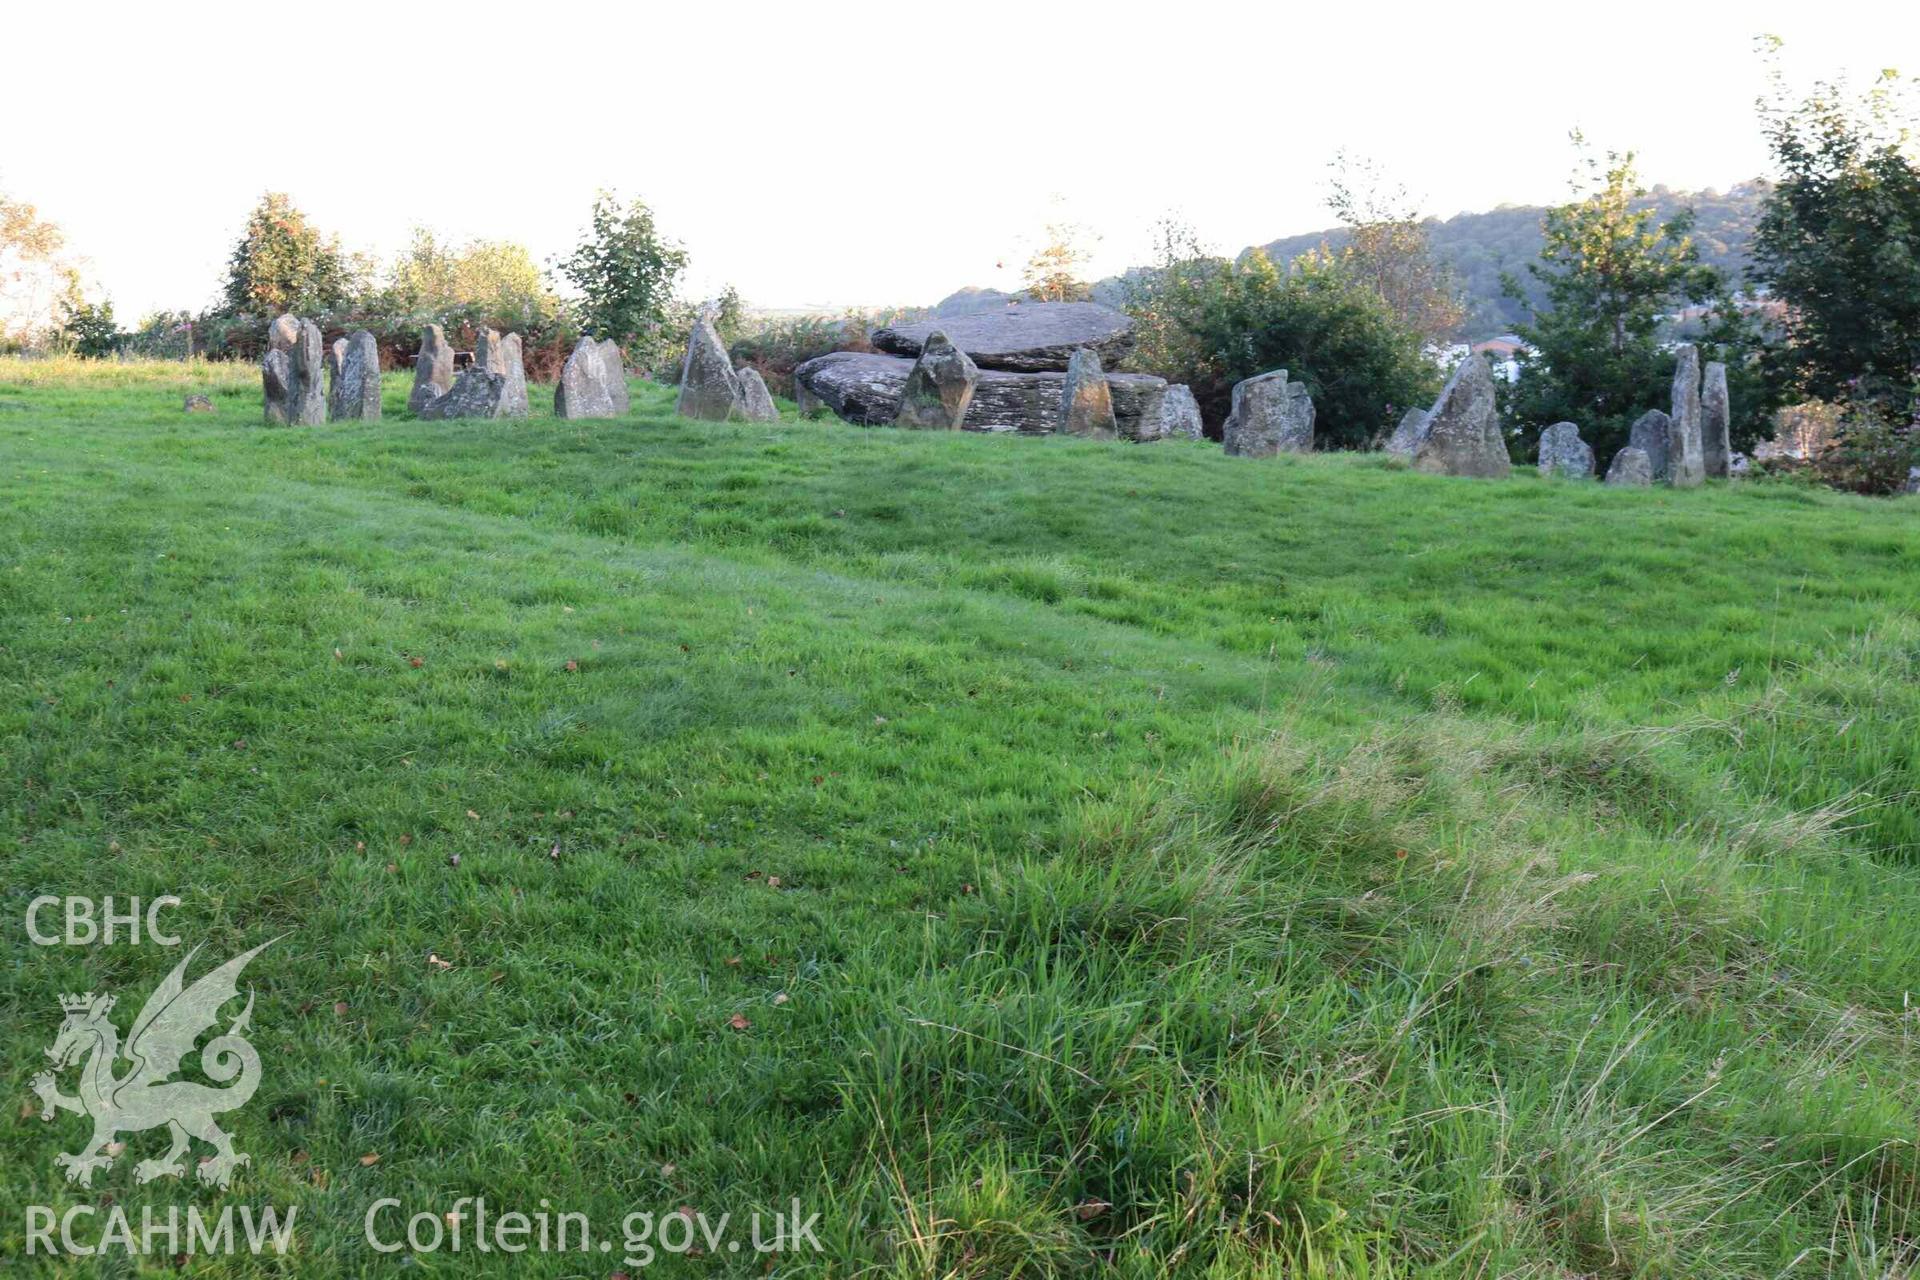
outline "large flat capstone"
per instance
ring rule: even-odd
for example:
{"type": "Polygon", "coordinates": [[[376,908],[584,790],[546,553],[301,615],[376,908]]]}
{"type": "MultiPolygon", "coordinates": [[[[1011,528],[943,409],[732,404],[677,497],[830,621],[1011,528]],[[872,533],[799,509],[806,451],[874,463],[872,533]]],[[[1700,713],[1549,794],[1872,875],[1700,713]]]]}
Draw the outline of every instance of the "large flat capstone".
{"type": "MultiPolygon", "coordinates": [[[[877,353],[835,352],[804,363],[795,372],[796,382],[846,421],[859,425],[880,426],[893,423],[914,360],[877,353]]],[[[1067,374],[1063,371],[1017,372],[982,368],[961,425],[964,430],[1049,434],[1058,428],[1067,374]]],[[[1131,439],[1156,439],[1167,382],[1157,376],[1132,374],[1105,375],[1119,435],[1131,439]]]]}
{"type": "Polygon", "coordinates": [[[1094,350],[1104,366],[1119,362],[1134,346],[1131,317],[1115,309],[1091,302],[1055,303],[1020,303],[973,313],[899,324],[877,330],[872,336],[873,345],[884,353],[911,358],[918,357],[927,339],[936,331],[944,332],[955,347],[970,357],[981,370],[1031,371],[1065,371],[1076,348],[1094,350]]]}

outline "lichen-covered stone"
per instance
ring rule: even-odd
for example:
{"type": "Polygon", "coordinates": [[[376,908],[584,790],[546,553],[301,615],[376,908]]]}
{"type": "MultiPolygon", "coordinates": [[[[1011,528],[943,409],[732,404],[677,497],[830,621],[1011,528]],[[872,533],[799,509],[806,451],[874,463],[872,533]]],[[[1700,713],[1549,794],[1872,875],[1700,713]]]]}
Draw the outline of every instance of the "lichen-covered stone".
{"type": "Polygon", "coordinates": [[[1158,435],[1163,438],[1199,440],[1205,436],[1201,411],[1189,387],[1184,384],[1169,384],[1163,395],[1158,435]]]}
{"type": "Polygon", "coordinates": [[[1732,453],[1730,441],[1730,404],[1726,365],[1722,362],[1709,362],[1704,367],[1701,394],[1701,435],[1703,468],[1706,476],[1712,478],[1730,478],[1730,464],[1732,453]]]}
{"type": "Polygon", "coordinates": [[[1415,407],[1406,410],[1397,426],[1386,442],[1384,448],[1389,455],[1409,460],[1414,456],[1425,437],[1430,415],[1427,409],[1415,407]]]}
{"type": "Polygon", "coordinates": [[[1291,381],[1283,368],[1240,381],[1232,390],[1229,415],[1224,425],[1222,440],[1225,454],[1243,457],[1268,457],[1283,453],[1311,452],[1314,444],[1315,409],[1305,384],[1291,381]]]}
{"type": "Polygon", "coordinates": [[[182,410],[189,413],[211,413],[215,411],[214,403],[209,397],[203,394],[190,394],[185,397],[182,410]]]}
{"type": "Polygon", "coordinates": [[[1492,371],[1483,355],[1471,354],[1457,368],[1430,412],[1427,430],[1413,457],[1414,468],[1427,473],[1502,479],[1511,474],[1511,461],[1498,415],[1492,371]]]}
{"type": "Polygon", "coordinates": [[[1634,422],[1630,430],[1629,446],[1643,452],[1646,456],[1654,479],[1665,479],[1671,434],[1671,417],[1664,411],[1655,409],[1647,412],[1634,422]]]}
{"type": "Polygon", "coordinates": [[[420,415],[423,420],[488,419],[509,417],[507,375],[488,370],[476,362],[457,376],[448,392],[427,405],[420,415]]]}
{"type": "Polygon", "coordinates": [[[364,328],[334,343],[332,379],[328,399],[329,420],[379,420],[382,412],[379,354],[376,339],[364,328]]]}
{"type": "Polygon", "coordinates": [[[905,382],[894,425],[906,428],[957,430],[962,427],[979,379],[979,371],[972,359],[955,347],[944,332],[936,330],[929,335],[905,382]]]}
{"type": "Polygon", "coordinates": [[[1682,344],[1677,351],[1677,363],[1672,385],[1672,403],[1667,461],[1667,482],[1674,487],[1694,487],[1701,484],[1705,476],[1701,416],[1701,370],[1697,347],[1692,344],[1682,344]]]}
{"type": "Polygon", "coordinates": [[[601,345],[589,337],[581,337],[563,365],[555,390],[554,413],[557,418],[572,420],[611,418],[617,413],[601,345]]]}
{"type": "Polygon", "coordinates": [[[676,410],[681,416],[710,421],[725,421],[740,417],[742,409],[742,387],[709,314],[702,314],[692,327],[684,359],[676,410]]]}
{"type": "Polygon", "coordinates": [[[1559,422],[1547,427],[1539,438],[1538,471],[1544,477],[1557,477],[1567,479],[1591,479],[1595,473],[1595,459],[1593,451],[1580,437],[1577,425],[1571,422],[1559,422]]]}
{"type": "Polygon", "coordinates": [[[423,330],[419,351],[415,358],[415,381],[408,400],[408,411],[421,416],[426,406],[447,393],[451,387],[454,375],[454,352],[439,324],[429,324],[423,330]]]}
{"type": "Polygon", "coordinates": [[[741,388],[740,417],[749,422],[779,422],[778,409],[760,372],[751,366],[744,366],[736,372],[741,388]]]}
{"type": "Polygon", "coordinates": [[[320,425],[326,420],[326,397],[324,383],[326,356],[321,331],[314,323],[288,315],[278,318],[269,329],[269,348],[262,361],[265,420],[270,424],[307,426],[320,425]]]}
{"type": "Polygon", "coordinates": [[[1118,428],[1110,392],[1098,354],[1089,348],[1074,351],[1070,358],[1063,387],[1057,432],[1094,439],[1110,440],[1118,436],[1118,428]]]}
{"type": "MultiPolygon", "coordinates": [[[[913,361],[878,353],[833,352],[802,364],[794,373],[796,389],[853,425],[878,426],[893,424],[913,361]]],[[[1066,377],[1064,371],[1018,372],[982,369],[962,428],[969,431],[1050,434],[1057,430],[1066,377]]],[[[1119,434],[1130,439],[1147,430],[1162,410],[1165,380],[1149,375],[1107,373],[1106,378],[1119,434]]]]}
{"type": "Polygon", "coordinates": [[[499,412],[490,416],[520,418],[528,416],[530,408],[524,372],[522,340],[516,332],[503,335],[492,329],[484,329],[476,341],[473,366],[502,377],[503,381],[499,412]]]}
{"type": "Polygon", "coordinates": [[[628,382],[624,354],[618,344],[611,339],[603,339],[599,344],[601,358],[616,414],[622,417],[631,411],[630,389],[628,382]]]}
{"type": "Polygon", "coordinates": [[[1610,486],[1623,487],[1647,487],[1654,482],[1655,477],[1651,461],[1645,450],[1630,445],[1621,449],[1615,456],[1607,472],[1605,483],[1610,486]]]}
{"type": "Polygon", "coordinates": [[[1023,302],[931,320],[904,323],[882,328],[871,336],[878,351],[916,359],[934,332],[944,333],[956,348],[966,353],[979,368],[1012,371],[1066,371],[1075,350],[1091,349],[1105,362],[1117,362],[1133,349],[1132,319],[1124,313],[1094,302],[1023,302]]]}

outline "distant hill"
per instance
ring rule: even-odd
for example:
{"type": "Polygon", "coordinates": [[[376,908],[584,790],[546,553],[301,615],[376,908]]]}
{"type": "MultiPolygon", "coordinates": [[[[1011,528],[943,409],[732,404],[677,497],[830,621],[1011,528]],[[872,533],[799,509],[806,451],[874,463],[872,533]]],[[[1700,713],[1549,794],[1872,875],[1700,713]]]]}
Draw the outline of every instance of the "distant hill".
{"type": "MultiPolygon", "coordinates": [[[[1469,308],[1462,337],[1477,337],[1506,330],[1528,317],[1525,308],[1502,294],[1501,274],[1509,271],[1528,287],[1533,302],[1541,301],[1525,266],[1537,260],[1542,244],[1543,206],[1502,205],[1488,212],[1459,214],[1449,219],[1428,218],[1425,223],[1437,256],[1457,273],[1469,308]]],[[[1690,205],[1697,215],[1693,236],[1705,263],[1724,269],[1737,284],[1746,270],[1746,252],[1769,184],[1756,179],[1725,191],[1678,192],[1656,186],[1640,204],[1658,209],[1663,219],[1690,205]]],[[[1344,239],[1344,230],[1338,228],[1280,239],[1261,246],[1277,262],[1286,262],[1325,243],[1337,247],[1344,239]]]]}

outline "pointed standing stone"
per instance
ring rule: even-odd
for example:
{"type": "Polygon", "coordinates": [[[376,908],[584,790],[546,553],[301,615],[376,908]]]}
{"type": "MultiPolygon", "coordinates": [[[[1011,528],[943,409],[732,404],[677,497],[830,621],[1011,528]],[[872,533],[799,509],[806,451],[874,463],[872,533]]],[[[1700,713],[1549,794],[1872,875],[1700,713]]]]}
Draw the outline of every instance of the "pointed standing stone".
{"type": "Polygon", "coordinates": [[[326,415],[326,397],[323,383],[326,358],[321,330],[311,322],[289,315],[278,318],[269,329],[269,349],[262,361],[263,390],[265,394],[265,420],[271,424],[311,426],[324,423],[326,415]]]}
{"type": "Polygon", "coordinates": [[[1541,476],[1568,479],[1591,479],[1595,473],[1595,458],[1592,449],[1581,439],[1577,425],[1571,422],[1558,422],[1545,429],[1540,438],[1538,456],[1538,469],[1541,476]]]}
{"type": "Polygon", "coordinates": [[[497,417],[523,418],[529,415],[529,404],[522,360],[522,341],[517,333],[502,335],[490,328],[482,331],[475,344],[474,366],[503,378],[503,388],[497,417]]]}
{"type": "Polygon", "coordinates": [[[1701,397],[1702,423],[1702,450],[1704,473],[1711,478],[1731,478],[1730,409],[1726,365],[1722,362],[1709,362],[1704,369],[1701,397]]]}
{"type": "Polygon", "coordinates": [[[1088,347],[1074,351],[1070,358],[1063,387],[1057,431],[1062,434],[1105,440],[1116,439],[1118,431],[1109,387],[1097,353],[1088,347]]]}
{"type": "Polygon", "coordinates": [[[779,413],[762,376],[756,368],[746,366],[735,372],[742,390],[740,416],[747,422],[778,422],[779,413]]]}
{"type": "Polygon", "coordinates": [[[564,365],[555,389],[554,414],[558,418],[571,420],[614,417],[616,410],[601,345],[587,337],[581,337],[564,365]]]}
{"type": "Polygon", "coordinates": [[[709,313],[703,313],[692,327],[684,360],[676,412],[682,416],[709,421],[725,421],[740,417],[743,391],[709,313]]]}
{"type": "Polygon", "coordinates": [[[335,342],[333,356],[333,370],[328,403],[329,420],[379,420],[381,416],[381,390],[378,346],[372,334],[363,329],[335,342]]]}
{"type": "Polygon", "coordinates": [[[1170,384],[1163,395],[1159,436],[1165,438],[1199,440],[1204,436],[1202,415],[1196,400],[1188,386],[1184,384],[1170,384]]]}
{"type": "Polygon", "coordinates": [[[1697,347],[1692,344],[1682,344],[1677,351],[1677,364],[1672,386],[1672,408],[1667,463],[1669,484],[1675,487],[1697,487],[1705,477],[1701,419],[1701,371],[1697,347]]]}
{"type": "Polygon", "coordinates": [[[1389,455],[1411,460],[1425,437],[1430,415],[1428,410],[1415,407],[1406,411],[1384,447],[1389,455]]]}
{"type": "Polygon", "coordinates": [[[1471,354],[1457,368],[1430,413],[1426,432],[1413,457],[1413,468],[1428,473],[1503,479],[1511,474],[1511,461],[1498,417],[1493,374],[1483,355],[1471,354]]]}
{"type": "Polygon", "coordinates": [[[906,380],[894,425],[905,428],[959,430],[974,395],[978,380],[978,370],[972,359],[952,345],[944,332],[936,330],[929,335],[906,380]]]}
{"type": "Polygon", "coordinates": [[[1645,450],[1630,445],[1620,450],[1615,456],[1608,470],[1605,481],[1608,486],[1621,487],[1648,487],[1654,482],[1654,474],[1650,459],[1645,450]]]}
{"type": "Polygon", "coordinates": [[[439,324],[429,324],[423,331],[419,351],[415,358],[415,381],[408,400],[408,410],[418,416],[433,401],[446,394],[452,385],[454,370],[454,353],[439,324]]]}
{"type": "Polygon", "coordinates": [[[1671,419],[1666,412],[1656,409],[1647,412],[1634,422],[1630,431],[1629,446],[1645,453],[1653,479],[1664,479],[1667,473],[1668,452],[1671,434],[1671,419]]]}
{"type": "Polygon", "coordinates": [[[608,379],[608,384],[616,415],[623,416],[630,411],[631,403],[623,352],[617,343],[610,339],[604,339],[599,344],[602,363],[608,379]]]}
{"type": "Polygon", "coordinates": [[[1240,381],[1232,390],[1229,416],[1223,427],[1223,451],[1230,456],[1268,457],[1283,453],[1311,453],[1314,443],[1315,409],[1305,384],[1288,381],[1288,371],[1283,368],[1240,381]]]}

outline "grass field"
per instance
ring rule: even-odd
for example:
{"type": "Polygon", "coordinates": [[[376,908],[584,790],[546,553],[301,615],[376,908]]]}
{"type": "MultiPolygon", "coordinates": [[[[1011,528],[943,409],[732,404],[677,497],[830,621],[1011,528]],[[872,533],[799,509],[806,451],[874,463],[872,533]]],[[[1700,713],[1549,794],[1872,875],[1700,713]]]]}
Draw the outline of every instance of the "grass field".
{"type": "MultiPolygon", "coordinates": [[[[0,766],[6,834],[0,1249],[17,1275],[57,1269],[26,1253],[25,1206],[297,1205],[290,1255],[193,1258],[191,1274],[391,1274],[361,1225],[377,1199],[440,1216],[459,1201],[582,1212],[614,1240],[627,1213],[816,1211],[823,1253],[660,1255],[660,1273],[946,1276],[1904,1276],[1920,1261],[1920,501],[1878,502],[1771,483],[1680,492],[1422,477],[1360,456],[1237,461],[1202,443],[1135,446],[856,429],[829,421],[720,426],[675,420],[669,390],[640,384],[624,422],[412,423],[390,377],[383,424],[262,429],[252,369],[0,365],[0,766]],[[264,1083],[226,1122],[252,1161],[228,1191],[132,1176],[166,1139],[145,1133],[83,1190],[54,1165],[88,1130],[77,1116],[43,1125],[31,1089],[69,991],[114,991],[121,1028],[181,955],[164,947],[34,947],[21,926],[32,897],[180,894],[170,922],[211,964],[278,936],[247,972],[264,1083]],[[217,414],[182,415],[183,391],[213,390],[217,414]]],[[[637,1270],[614,1251],[521,1256],[513,1274],[592,1277],[637,1270]]],[[[419,1275],[501,1274],[506,1258],[440,1251],[403,1259],[419,1275]]],[[[177,1272],[157,1258],[72,1264],[104,1275],[177,1272]]]]}

